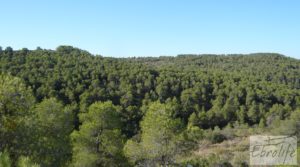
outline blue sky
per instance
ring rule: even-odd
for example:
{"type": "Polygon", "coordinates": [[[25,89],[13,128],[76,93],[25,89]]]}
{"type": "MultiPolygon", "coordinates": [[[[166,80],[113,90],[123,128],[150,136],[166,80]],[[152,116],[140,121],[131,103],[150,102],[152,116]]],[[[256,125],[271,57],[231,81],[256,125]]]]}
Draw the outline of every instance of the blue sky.
{"type": "Polygon", "coordinates": [[[149,56],[172,55],[187,53],[215,53],[219,54],[265,52],[277,52],[292,57],[300,58],[300,1],[296,0],[191,0],[65,0],[5,0],[0,0],[1,7],[0,14],[1,19],[0,32],[0,47],[12,46],[16,50],[25,47],[33,50],[38,46],[48,49],[54,49],[59,45],[71,45],[88,51],[94,54],[100,54],[104,56],[124,57],[135,56],[149,56]]]}

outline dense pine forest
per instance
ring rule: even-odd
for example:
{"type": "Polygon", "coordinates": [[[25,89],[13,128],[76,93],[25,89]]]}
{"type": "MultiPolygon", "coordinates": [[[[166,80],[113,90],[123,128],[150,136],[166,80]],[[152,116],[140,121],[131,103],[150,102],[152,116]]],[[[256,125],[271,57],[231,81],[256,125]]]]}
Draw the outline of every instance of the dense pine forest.
{"type": "Polygon", "coordinates": [[[0,166],[7,167],[13,166],[20,167],[64,167],[68,166],[83,167],[172,166],[191,166],[195,167],[214,166],[249,166],[247,137],[256,134],[297,135],[300,140],[300,60],[273,53],[260,53],[245,55],[238,54],[226,55],[188,55],[130,58],[113,58],[93,55],[86,51],[69,46],[59,46],[55,51],[39,48],[32,50],[25,49],[15,50],[10,47],[0,49],[0,166]],[[229,149],[228,142],[233,142],[235,146],[229,149]]]}

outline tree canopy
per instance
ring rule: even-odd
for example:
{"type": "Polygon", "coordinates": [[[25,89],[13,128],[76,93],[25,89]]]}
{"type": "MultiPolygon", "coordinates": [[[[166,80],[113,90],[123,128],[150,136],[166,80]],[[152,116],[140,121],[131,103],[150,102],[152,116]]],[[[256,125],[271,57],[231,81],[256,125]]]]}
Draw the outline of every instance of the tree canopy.
{"type": "MultiPolygon", "coordinates": [[[[299,135],[298,125],[300,102],[300,61],[286,56],[274,53],[260,53],[244,55],[240,54],[222,55],[186,55],[154,57],[128,58],[114,58],[91,54],[86,51],[70,46],[60,46],[55,50],[50,50],[39,48],[32,50],[27,49],[15,50],[10,47],[0,49],[0,162],[2,166],[16,166],[20,164],[31,164],[43,166],[111,166],[160,165],[181,164],[179,157],[186,153],[187,148],[192,149],[197,147],[197,140],[207,139],[217,143],[230,138],[225,133],[228,129],[240,126],[257,129],[262,129],[279,134],[290,134],[299,135]],[[186,147],[182,149],[179,145],[186,147]]],[[[198,164],[207,164],[211,160],[197,160],[198,164]]]]}

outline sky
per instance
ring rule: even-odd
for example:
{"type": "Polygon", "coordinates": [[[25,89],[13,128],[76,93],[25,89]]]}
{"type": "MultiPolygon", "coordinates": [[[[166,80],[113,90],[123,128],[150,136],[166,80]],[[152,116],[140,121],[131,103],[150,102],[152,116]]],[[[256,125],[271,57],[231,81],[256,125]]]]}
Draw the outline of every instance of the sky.
{"type": "Polygon", "coordinates": [[[88,51],[93,54],[116,57],[149,56],[174,56],[178,54],[203,54],[207,53],[216,54],[247,53],[267,52],[278,53],[300,59],[300,0],[294,0],[84,0],[0,0],[0,15],[1,19],[0,30],[0,46],[4,47],[11,46],[14,50],[23,48],[34,49],[38,46],[47,49],[54,49],[60,45],[70,45],[88,51]]]}

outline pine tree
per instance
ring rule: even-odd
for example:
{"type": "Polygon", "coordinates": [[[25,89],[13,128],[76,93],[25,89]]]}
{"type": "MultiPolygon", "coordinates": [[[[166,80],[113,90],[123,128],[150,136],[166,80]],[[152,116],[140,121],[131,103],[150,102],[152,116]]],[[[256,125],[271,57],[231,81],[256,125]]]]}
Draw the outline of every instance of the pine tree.
{"type": "Polygon", "coordinates": [[[175,161],[174,156],[180,153],[179,134],[181,133],[182,125],[181,121],[178,119],[172,119],[172,106],[166,104],[162,104],[158,102],[153,102],[150,106],[144,118],[141,123],[141,130],[142,132],[140,142],[132,140],[127,141],[126,145],[124,149],[126,155],[132,162],[137,164],[140,163],[146,165],[146,164],[159,165],[165,166],[173,164],[175,161]],[[136,149],[138,151],[132,151],[136,149]]]}
{"type": "Polygon", "coordinates": [[[122,127],[119,114],[119,107],[114,106],[111,102],[96,102],[90,106],[88,112],[80,114],[80,120],[82,124],[79,129],[79,131],[75,131],[72,133],[73,147],[73,157],[72,162],[74,166],[82,167],[83,166],[95,167],[100,166],[118,166],[122,164],[125,166],[126,162],[122,154],[122,150],[124,141],[124,138],[122,137],[120,129],[122,127]]]}

